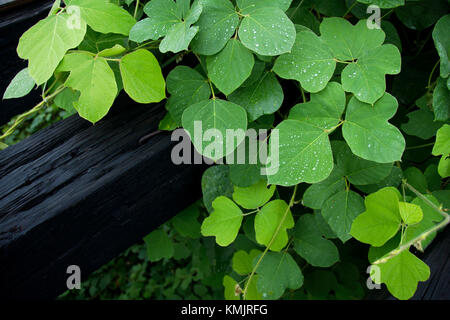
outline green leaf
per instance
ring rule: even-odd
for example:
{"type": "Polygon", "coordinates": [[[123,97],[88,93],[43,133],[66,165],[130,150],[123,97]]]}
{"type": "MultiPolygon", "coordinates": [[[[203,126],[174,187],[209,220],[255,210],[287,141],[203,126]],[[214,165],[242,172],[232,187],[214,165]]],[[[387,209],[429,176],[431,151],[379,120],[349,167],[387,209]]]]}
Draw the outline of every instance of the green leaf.
{"type": "Polygon", "coordinates": [[[147,103],[158,102],[162,100],[166,97],[165,92],[165,81],[162,74],[161,69],[157,60],[151,52],[143,49],[139,49],[124,56],[120,62],[120,71],[122,76],[124,88],[131,98],[140,103],[147,103]]]}
{"type": "Polygon", "coordinates": [[[103,50],[98,53],[98,56],[102,57],[106,57],[117,56],[121,54],[126,51],[126,48],[118,44],[115,44],[113,47],[109,48],[103,50]]]}
{"type": "Polygon", "coordinates": [[[155,262],[165,258],[168,259],[172,258],[174,251],[173,243],[166,233],[162,230],[156,230],[144,237],[144,241],[146,245],[148,258],[151,262],[155,262]]]}
{"type": "Polygon", "coordinates": [[[242,250],[238,251],[237,251],[233,254],[232,263],[232,267],[234,271],[238,274],[243,276],[251,273],[253,269],[253,260],[254,260],[256,256],[260,255],[262,252],[257,249],[253,249],[248,253],[242,250]]]}
{"type": "Polygon", "coordinates": [[[423,213],[421,208],[417,205],[411,203],[403,202],[399,202],[399,211],[403,221],[408,225],[413,225],[419,223],[423,218],[423,213]]]}
{"type": "Polygon", "coordinates": [[[254,121],[262,116],[266,114],[274,114],[281,106],[284,99],[284,94],[282,88],[274,74],[270,71],[266,71],[252,84],[246,87],[242,86],[235,91],[229,96],[229,100],[243,107],[247,110],[249,121],[254,121]]]}
{"type": "Polygon", "coordinates": [[[195,26],[193,27],[189,26],[186,22],[181,22],[183,23],[178,23],[171,27],[165,38],[161,42],[159,48],[162,53],[165,53],[170,51],[174,53],[187,50],[190,43],[197,33],[199,28],[195,26]]]}
{"type": "Polygon", "coordinates": [[[400,227],[401,223],[401,218],[399,210],[399,200],[400,196],[398,190],[391,187],[387,187],[367,196],[365,200],[366,211],[358,216],[354,221],[351,228],[350,234],[359,241],[370,244],[377,247],[381,246],[396,234],[400,227]]]}
{"type": "Polygon", "coordinates": [[[208,76],[220,91],[227,95],[231,93],[241,86],[246,79],[250,76],[254,65],[254,61],[253,54],[248,49],[243,46],[239,40],[235,39],[230,39],[224,49],[216,55],[207,57],[207,62],[208,76]]]}
{"type": "Polygon", "coordinates": [[[228,166],[222,165],[217,165],[207,169],[203,174],[201,183],[203,196],[203,202],[208,212],[213,212],[212,203],[218,196],[223,196],[231,198],[233,191],[233,185],[230,180],[229,174],[230,170],[229,170],[228,166]]]}
{"type": "Polygon", "coordinates": [[[289,8],[292,2],[292,0],[237,0],[237,4],[241,12],[241,13],[246,14],[254,9],[259,8],[268,7],[272,7],[279,8],[285,11],[289,8]]]}
{"type": "MultiPolygon", "coordinates": [[[[263,299],[270,299],[272,300],[280,298],[284,293],[286,289],[299,289],[303,284],[304,277],[300,269],[295,261],[288,252],[278,253],[268,252],[262,260],[257,270],[258,275],[257,288],[260,293],[262,293],[263,299]]],[[[260,257],[255,257],[254,265],[259,258],[260,257]]]]}
{"type": "Polygon", "coordinates": [[[134,18],[124,9],[106,0],[99,0],[95,1],[87,0],[65,0],[67,6],[77,6],[80,10],[82,19],[86,21],[89,26],[94,30],[103,33],[115,33],[122,34],[127,36],[129,34],[130,30],[136,22],[134,18]]]}
{"type": "Polygon", "coordinates": [[[397,110],[398,106],[397,100],[387,93],[372,106],[359,101],[354,96],[350,101],[347,108],[346,119],[343,125],[343,136],[354,154],[364,159],[381,163],[388,163],[400,160],[405,149],[405,141],[399,130],[387,121],[393,117],[397,110]]]}
{"type": "Polygon", "coordinates": [[[450,125],[446,124],[444,124],[438,131],[436,137],[436,141],[433,148],[432,153],[432,154],[436,156],[441,155],[445,155],[450,153],[450,125]]]}
{"type": "Polygon", "coordinates": [[[374,184],[365,185],[361,185],[357,186],[358,189],[368,194],[373,193],[383,188],[388,187],[398,187],[402,181],[403,177],[403,172],[400,167],[394,166],[391,171],[389,175],[386,178],[379,182],[374,184]]]}
{"type": "Polygon", "coordinates": [[[242,211],[239,208],[234,202],[224,196],[220,196],[213,201],[212,205],[214,209],[210,216],[203,221],[201,228],[201,232],[203,236],[215,236],[217,244],[224,247],[230,245],[235,239],[240,229],[243,217],[242,211]]]}
{"type": "Polygon", "coordinates": [[[401,66],[401,58],[400,53],[397,47],[391,44],[387,44],[380,47],[370,50],[359,56],[358,61],[350,64],[342,71],[342,84],[345,91],[352,92],[360,101],[373,104],[382,97],[386,90],[385,74],[399,74],[401,66]]]}
{"type": "Polygon", "coordinates": [[[74,103],[79,100],[80,94],[80,92],[72,90],[71,88],[66,88],[55,97],[54,102],[58,107],[63,109],[70,113],[76,113],[76,111],[74,107],[74,103]]]}
{"type": "Polygon", "coordinates": [[[291,51],[295,40],[296,34],[295,26],[281,9],[273,7],[266,7],[253,10],[246,14],[239,28],[239,37],[244,46],[261,55],[268,56],[277,56],[291,51]]]}
{"type": "Polygon", "coordinates": [[[281,77],[287,79],[293,79],[299,81],[304,89],[310,92],[318,92],[325,88],[332,77],[336,67],[336,63],[330,50],[326,44],[316,35],[310,31],[307,30],[298,32],[291,52],[281,56],[276,60],[273,71],[281,77]]]}
{"type": "Polygon", "coordinates": [[[118,45],[125,47],[127,47],[127,43],[128,39],[124,35],[116,34],[104,34],[94,31],[88,27],[86,32],[85,37],[78,47],[78,50],[87,51],[94,53],[98,53],[106,49],[108,49],[118,45]]]}
{"type": "Polygon", "coordinates": [[[235,31],[239,23],[239,17],[232,4],[229,0],[199,0],[199,1],[203,7],[203,12],[196,24],[199,28],[199,32],[193,40],[191,44],[193,51],[201,55],[213,55],[222,50],[235,31]]]}
{"type": "Polygon", "coordinates": [[[223,283],[222,283],[225,289],[224,294],[225,299],[228,300],[240,300],[240,295],[236,293],[236,288],[240,287],[239,286],[237,282],[231,277],[227,275],[225,275],[223,279],[223,283]]]}
{"type": "Polygon", "coordinates": [[[381,8],[392,9],[390,8],[395,8],[401,6],[402,6],[405,4],[405,0],[358,0],[358,2],[370,5],[375,5],[381,8]]]}
{"type": "Polygon", "coordinates": [[[200,230],[201,226],[197,219],[200,213],[198,207],[194,204],[182,211],[178,214],[171,220],[174,228],[180,235],[194,239],[200,238],[200,230]]]}
{"type": "Polygon", "coordinates": [[[439,174],[442,178],[446,178],[450,176],[450,159],[448,155],[443,155],[440,160],[439,162],[438,169],[439,174]]]}
{"type": "Polygon", "coordinates": [[[7,99],[18,98],[22,97],[28,94],[32,90],[35,85],[35,81],[29,74],[28,68],[24,68],[18,73],[16,75],[12,80],[4,92],[3,99],[7,99]]]}
{"type": "Polygon", "coordinates": [[[245,188],[235,186],[233,196],[233,200],[242,207],[246,209],[255,209],[261,207],[271,199],[275,191],[275,186],[273,185],[267,188],[267,184],[265,180],[260,180],[259,182],[252,186],[245,188]]]}
{"type": "Polygon", "coordinates": [[[80,116],[94,123],[98,121],[106,115],[112,105],[117,94],[117,87],[114,73],[105,59],[100,57],[96,58],[86,53],[79,52],[66,55],[61,63],[58,67],[58,71],[70,71],[70,74],[65,83],[67,87],[80,91],[80,96],[78,101],[73,103],[80,116]]]}
{"type": "Polygon", "coordinates": [[[86,25],[83,21],[79,21],[79,26],[72,25],[72,17],[66,13],[62,13],[58,15],[52,15],[40,21],[28,30],[21,36],[17,49],[18,56],[29,61],[28,70],[32,78],[40,85],[47,81],[52,75],[56,68],[63,58],[67,50],[78,46],[83,39],[86,32],[86,25]]]}
{"type": "Polygon", "coordinates": [[[450,59],[449,61],[450,53],[450,39],[448,36],[448,31],[450,28],[450,13],[440,18],[440,19],[436,24],[433,31],[432,36],[437,50],[440,57],[440,76],[443,78],[447,78],[450,74],[450,59]]]}
{"type": "Polygon", "coordinates": [[[332,146],[337,165],[342,170],[344,175],[350,183],[357,186],[371,184],[380,182],[388,176],[392,170],[393,164],[391,163],[379,163],[362,159],[354,155],[345,142],[341,141],[333,141],[332,146]]]}
{"type": "Polygon", "coordinates": [[[167,109],[176,123],[181,125],[182,115],[185,109],[198,102],[209,99],[211,94],[211,91],[207,81],[202,75],[195,70],[185,66],[177,66],[171,71],[167,77],[167,90],[172,95],[168,100],[166,106],[167,109]]]}
{"type": "Polygon", "coordinates": [[[447,121],[450,117],[450,91],[447,86],[446,81],[448,81],[442,78],[440,76],[437,81],[437,84],[433,93],[433,108],[435,116],[435,121],[447,121]]]}
{"type": "Polygon", "coordinates": [[[334,232],[339,238],[344,243],[351,238],[350,232],[353,220],[365,210],[364,201],[361,196],[355,192],[348,190],[344,190],[334,195],[326,201],[321,212],[321,214],[334,232]]]}
{"type": "MultiPolygon", "coordinates": [[[[409,251],[405,250],[396,256],[390,259],[386,262],[378,265],[380,278],[380,283],[385,283],[390,293],[397,298],[401,300],[407,300],[413,296],[417,288],[418,282],[428,280],[430,274],[430,270],[428,266],[409,251]]],[[[378,280],[371,274],[371,275],[375,283],[378,280]]]]}
{"type": "Polygon", "coordinates": [[[263,298],[262,294],[260,294],[257,288],[258,279],[259,277],[258,275],[254,275],[251,280],[249,279],[251,282],[246,281],[247,290],[246,293],[246,300],[262,300],[263,298]]]}
{"type": "MultiPolygon", "coordinates": [[[[275,173],[268,175],[268,183],[285,186],[292,186],[302,182],[311,183],[316,183],[324,180],[329,176],[333,168],[333,159],[331,147],[328,137],[328,133],[321,128],[307,123],[294,120],[285,120],[275,128],[279,131],[279,166],[274,168],[275,173]]],[[[274,143],[272,134],[270,144],[274,143]]]]}
{"type": "Polygon", "coordinates": [[[184,129],[188,132],[196,150],[201,154],[215,161],[229,154],[234,151],[244,138],[247,127],[247,116],[246,111],[242,107],[230,102],[214,98],[210,100],[205,100],[188,107],[184,112],[182,118],[182,122],[184,129]],[[203,132],[211,129],[215,129],[217,134],[220,134],[223,140],[214,137],[214,142],[202,141],[203,132]],[[236,138],[234,137],[227,137],[226,130],[238,130],[240,129],[244,134],[236,138]],[[194,129],[196,123],[202,125],[202,130],[194,129]],[[202,136],[198,136],[199,132],[202,136]],[[230,150],[230,145],[233,150],[230,150]],[[217,148],[212,148],[216,146],[217,144],[217,148]]]}
{"type": "MultiPolygon", "coordinates": [[[[427,193],[428,187],[427,179],[420,169],[419,169],[415,167],[408,167],[404,172],[404,177],[408,183],[418,190],[419,192],[424,194],[427,193]]],[[[411,195],[414,195],[414,193],[408,189],[405,191],[411,195]]]]}
{"type": "Polygon", "coordinates": [[[409,121],[401,126],[402,130],[409,135],[413,135],[425,140],[429,139],[436,135],[437,130],[443,125],[443,122],[438,121],[434,121],[434,116],[432,112],[428,110],[421,109],[413,111],[407,114],[409,121]]]}
{"type": "Polygon", "coordinates": [[[316,220],[312,214],[305,214],[300,217],[297,222],[294,231],[294,250],[311,265],[317,267],[329,267],[336,263],[339,259],[339,254],[337,249],[333,242],[323,238],[317,226],[316,220]]]}
{"type": "Polygon", "coordinates": [[[313,184],[307,188],[304,194],[302,203],[306,206],[313,209],[321,209],[326,200],[335,194],[345,189],[345,184],[344,173],[339,167],[335,167],[328,178],[318,183],[313,184]]]}
{"type": "Polygon", "coordinates": [[[255,218],[255,227],[256,239],[259,244],[268,246],[271,242],[274,237],[274,239],[269,249],[273,251],[280,251],[288,244],[288,238],[287,229],[294,228],[294,221],[290,210],[286,202],[282,200],[273,200],[265,205],[257,214],[255,218]],[[279,231],[275,237],[274,236],[277,229],[280,224],[281,224],[279,231]]]}
{"type": "Polygon", "coordinates": [[[448,13],[448,0],[414,0],[412,1],[407,1],[404,6],[397,8],[395,12],[399,20],[407,27],[414,30],[422,30],[427,28],[433,25],[439,18],[448,13]]]}
{"type": "Polygon", "coordinates": [[[172,26],[181,21],[182,17],[175,2],[172,0],[152,0],[147,3],[144,8],[144,11],[149,17],[140,21],[134,25],[130,32],[130,40],[140,43],[149,40],[156,40],[166,35],[172,26]]]}

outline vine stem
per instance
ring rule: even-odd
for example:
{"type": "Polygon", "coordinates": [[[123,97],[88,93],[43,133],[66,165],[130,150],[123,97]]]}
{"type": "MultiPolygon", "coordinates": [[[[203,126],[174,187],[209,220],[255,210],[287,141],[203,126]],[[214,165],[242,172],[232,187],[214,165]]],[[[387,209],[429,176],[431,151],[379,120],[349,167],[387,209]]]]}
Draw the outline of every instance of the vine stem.
{"type": "Polygon", "coordinates": [[[421,199],[425,202],[436,211],[440,213],[444,218],[442,222],[436,225],[432,228],[422,233],[418,236],[407,242],[407,243],[403,244],[398,248],[390,252],[388,256],[377,260],[372,264],[374,265],[384,263],[406,250],[409,250],[410,246],[415,244],[426,239],[429,235],[447,226],[450,222],[450,216],[439,207],[437,206],[417,190],[409,184],[404,180],[402,184],[412,191],[417,197],[421,199]]]}
{"type": "Polygon", "coordinates": [[[428,83],[428,87],[426,88],[430,89],[431,85],[432,78],[436,69],[440,62],[440,59],[439,59],[433,68],[429,77],[428,83]]]}
{"type": "Polygon", "coordinates": [[[294,205],[298,185],[294,186],[294,190],[287,209],[286,210],[279,224],[278,225],[276,230],[269,243],[266,247],[264,251],[261,255],[254,267],[250,275],[243,291],[243,299],[245,300],[249,284],[250,284],[253,277],[257,269],[264,257],[267,253],[274,242],[276,237],[277,237],[286,218],[290,210],[294,205]]]}
{"type": "Polygon", "coordinates": [[[134,14],[134,19],[136,19],[138,11],[138,9],[140,4],[140,0],[136,0],[136,4],[134,14]]]}
{"type": "Polygon", "coordinates": [[[2,135],[0,137],[0,141],[4,139],[13,133],[16,128],[30,115],[33,114],[41,109],[47,102],[53,98],[58,94],[64,89],[63,85],[54,90],[56,91],[50,95],[46,97],[39,103],[31,109],[24,113],[18,116],[11,127],[2,135]]]}

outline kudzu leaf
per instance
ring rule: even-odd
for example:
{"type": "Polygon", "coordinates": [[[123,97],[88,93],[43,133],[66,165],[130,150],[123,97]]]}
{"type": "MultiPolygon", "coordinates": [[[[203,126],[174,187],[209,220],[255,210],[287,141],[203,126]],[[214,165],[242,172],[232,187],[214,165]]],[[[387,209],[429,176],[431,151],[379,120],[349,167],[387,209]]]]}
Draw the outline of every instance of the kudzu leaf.
{"type": "Polygon", "coordinates": [[[289,8],[292,2],[292,0],[237,0],[237,4],[242,14],[246,14],[250,11],[257,8],[268,7],[274,7],[279,8],[285,11],[289,8]]]}
{"type": "Polygon", "coordinates": [[[402,43],[399,35],[396,28],[395,27],[391,22],[387,21],[383,21],[381,25],[381,27],[385,33],[386,35],[385,44],[392,44],[396,46],[399,50],[401,53],[402,51],[402,43]]]}
{"type": "Polygon", "coordinates": [[[63,109],[72,114],[76,112],[75,108],[74,107],[74,102],[78,101],[80,96],[80,92],[72,90],[71,88],[66,88],[56,96],[54,100],[55,105],[63,109]]]}
{"type": "Polygon", "coordinates": [[[22,97],[28,94],[32,90],[35,85],[35,81],[29,74],[28,68],[24,68],[18,73],[16,75],[12,80],[4,92],[3,99],[7,99],[18,98],[22,97]]]}
{"type": "MultiPolygon", "coordinates": [[[[300,24],[300,26],[305,27],[309,29],[318,35],[320,33],[319,29],[320,25],[320,23],[314,14],[311,12],[306,8],[302,6],[302,7],[298,8],[294,7],[288,10],[287,14],[295,25],[296,25],[296,29],[300,24]]],[[[299,32],[298,28],[297,30],[297,34],[299,32]]]]}
{"type": "Polygon", "coordinates": [[[322,215],[334,232],[339,238],[344,243],[351,238],[350,231],[354,219],[365,210],[364,201],[360,195],[355,192],[348,190],[344,190],[332,196],[325,202],[321,212],[322,215]]]}
{"type": "Polygon", "coordinates": [[[345,121],[343,125],[343,136],[354,154],[364,159],[381,163],[388,163],[400,160],[405,148],[405,141],[400,131],[395,127],[387,122],[393,117],[397,110],[398,106],[397,100],[386,92],[385,95],[372,106],[364,103],[353,97],[348,104],[345,121]]]}
{"type": "Polygon", "coordinates": [[[318,93],[312,94],[309,102],[296,105],[290,110],[289,119],[305,122],[323,129],[324,130],[329,130],[335,127],[339,122],[346,105],[346,100],[345,93],[341,85],[335,82],[330,82],[325,89],[318,93]]]}
{"type": "Polygon", "coordinates": [[[400,184],[403,178],[403,173],[400,167],[394,166],[391,171],[389,175],[386,178],[379,182],[374,184],[364,185],[358,185],[357,188],[362,191],[368,194],[373,193],[383,188],[388,187],[398,187],[400,184]]]}
{"type": "Polygon", "coordinates": [[[98,51],[98,56],[102,57],[106,57],[117,56],[121,54],[127,50],[122,46],[118,44],[115,44],[113,47],[105,49],[99,52],[98,51]]]}
{"type": "MultiPolygon", "coordinates": [[[[418,282],[428,280],[430,273],[429,267],[421,260],[407,250],[406,250],[390,259],[386,262],[378,265],[379,269],[378,275],[380,276],[379,283],[385,283],[390,293],[397,298],[401,300],[407,300],[413,296],[417,288],[418,282]]],[[[377,279],[371,274],[373,281],[377,283],[377,279]]]]}
{"type": "Polygon", "coordinates": [[[252,53],[242,45],[240,41],[236,39],[230,39],[224,49],[216,55],[207,57],[207,62],[208,76],[220,91],[227,95],[231,93],[241,86],[243,83],[250,75],[254,65],[254,58],[252,53]]]}
{"type": "Polygon", "coordinates": [[[194,204],[182,211],[173,218],[172,219],[172,224],[175,229],[180,235],[194,239],[198,239],[201,235],[200,232],[201,226],[197,219],[200,213],[198,207],[194,204]]]}
{"type": "Polygon", "coordinates": [[[389,175],[392,169],[393,165],[392,163],[379,163],[362,159],[354,155],[345,142],[341,141],[333,141],[332,146],[337,165],[343,172],[345,176],[351,184],[358,185],[356,186],[371,184],[380,182],[389,175]]]}
{"type": "Polygon", "coordinates": [[[273,185],[267,188],[267,184],[265,180],[260,180],[259,182],[252,186],[245,188],[235,186],[233,196],[233,200],[242,207],[246,209],[255,209],[261,207],[271,199],[275,191],[275,186],[273,185]]]}
{"type": "Polygon", "coordinates": [[[433,93],[433,108],[435,116],[435,121],[447,121],[450,117],[450,91],[447,86],[445,78],[438,77],[437,84],[433,93]]]}
{"type": "Polygon", "coordinates": [[[230,171],[227,165],[217,165],[207,169],[203,174],[201,183],[203,198],[203,202],[208,212],[213,212],[212,203],[216,198],[220,196],[231,197],[233,192],[233,184],[231,183],[229,175],[230,171]]]}
{"type": "Polygon", "coordinates": [[[294,248],[296,252],[310,264],[317,267],[329,267],[336,263],[339,259],[339,254],[337,249],[333,242],[323,238],[317,227],[317,225],[314,216],[310,214],[305,214],[300,217],[297,222],[294,231],[294,248]]]}
{"type": "Polygon", "coordinates": [[[433,147],[432,154],[436,156],[441,155],[445,155],[450,153],[450,125],[446,124],[445,124],[437,131],[436,140],[436,141],[433,147]]]}
{"type": "Polygon", "coordinates": [[[234,185],[238,187],[245,188],[252,186],[262,179],[266,179],[261,172],[261,164],[257,158],[259,154],[258,150],[262,148],[262,142],[261,142],[255,138],[251,138],[248,134],[235,151],[237,160],[233,159],[233,163],[227,158],[227,162],[230,169],[230,178],[234,185]]]}
{"type": "Polygon", "coordinates": [[[315,9],[319,12],[326,16],[342,16],[346,13],[347,9],[346,5],[345,0],[336,0],[332,1],[326,0],[314,0],[313,4],[315,9]]]}
{"type": "Polygon", "coordinates": [[[288,244],[288,238],[287,229],[294,228],[294,221],[290,210],[286,202],[282,200],[273,200],[265,205],[257,214],[255,218],[255,227],[256,239],[259,244],[267,246],[272,242],[272,243],[269,249],[273,251],[280,251],[288,244]],[[275,237],[274,236],[277,229],[280,224],[281,224],[279,231],[275,237]]]}
{"type": "Polygon", "coordinates": [[[440,160],[439,162],[438,169],[439,174],[442,178],[446,178],[450,176],[450,159],[448,155],[443,155],[440,160]]]}
{"type": "MultiPolygon", "coordinates": [[[[280,253],[268,252],[261,261],[261,262],[257,269],[258,276],[257,287],[258,291],[262,294],[263,299],[278,299],[283,295],[286,289],[299,289],[303,284],[304,277],[300,269],[295,261],[289,253],[285,252],[280,253]]],[[[254,265],[259,258],[259,256],[254,259],[254,265]]]]}
{"type": "Polygon", "coordinates": [[[214,98],[210,100],[205,100],[188,107],[184,112],[182,118],[182,122],[184,129],[188,132],[196,150],[200,153],[215,161],[229,154],[236,149],[245,137],[245,132],[247,128],[247,117],[245,109],[233,103],[214,98]],[[214,128],[213,137],[214,142],[203,141],[203,132],[214,128]],[[233,136],[229,136],[232,141],[228,141],[226,130],[239,130],[243,135],[238,135],[237,139],[233,136]],[[202,127],[194,130],[196,124],[202,127]],[[229,145],[234,150],[229,150],[229,145]]]}
{"type": "MultiPolygon", "coordinates": [[[[427,193],[428,185],[426,177],[424,175],[421,170],[415,167],[408,167],[404,172],[404,177],[409,184],[411,185],[421,193],[423,193],[423,194],[427,193]]],[[[405,191],[411,195],[415,194],[414,193],[408,189],[405,191]]]]}
{"type": "Polygon", "coordinates": [[[191,27],[185,22],[180,22],[171,27],[165,38],[161,42],[159,48],[162,53],[170,52],[176,53],[182,51],[187,50],[190,43],[199,30],[199,28],[195,26],[191,27]]]}
{"type": "Polygon", "coordinates": [[[436,24],[433,31],[432,35],[435,45],[437,51],[440,57],[440,76],[443,78],[447,78],[450,74],[450,59],[449,61],[450,53],[450,39],[448,36],[448,30],[450,30],[450,13],[441,18],[436,24]]]}
{"type": "Polygon", "coordinates": [[[132,99],[140,103],[147,103],[158,102],[162,100],[166,97],[165,90],[165,81],[161,69],[157,60],[151,52],[143,49],[139,49],[124,56],[120,61],[120,70],[122,77],[124,89],[132,99]]]}
{"type": "Polygon", "coordinates": [[[399,211],[403,221],[409,226],[409,225],[413,225],[419,223],[423,218],[423,213],[421,208],[417,205],[411,203],[403,202],[399,202],[399,211]]]}
{"type": "MultiPolygon", "coordinates": [[[[111,3],[107,0],[100,0],[96,1],[86,0],[65,0],[67,6],[71,6],[78,7],[80,11],[82,19],[94,30],[103,33],[116,33],[128,36],[130,30],[136,22],[135,20],[126,10],[115,4],[111,3]]],[[[78,14],[74,10],[73,15],[78,14]]]]}
{"type": "Polygon", "coordinates": [[[263,298],[262,294],[260,294],[257,288],[258,279],[259,277],[258,275],[254,275],[251,280],[249,279],[251,282],[246,281],[247,290],[246,293],[246,300],[262,300],[263,298]]]}
{"type": "Polygon", "coordinates": [[[243,217],[242,211],[239,208],[234,202],[224,196],[220,196],[213,201],[212,205],[214,209],[210,216],[203,221],[201,228],[201,232],[203,236],[215,236],[217,244],[224,247],[230,245],[235,239],[240,229],[243,217]]]}
{"type": "Polygon", "coordinates": [[[303,88],[310,92],[319,92],[325,88],[333,75],[336,67],[336,63],[330,50],[326,44],[316,35],[311,31],[305,30],[297,33],[296,39],[291,52],[280,56],[276,61],[273,69],[276,74],[285,79],[293,79],[299,81],[303,88]]]}
{"type": "Polygon", "coordinates": [[[226,300],[240,300],[240,295],[236,293],[236,288],[239,287],[238,283],[231,277],[227,275],[225,275],[222,283],[225,289],[224,292],[224,296],[226,300]]]}
{"type": "Polygon", "coordinates": [[[342,85],[345,91],[352,92],[360,101],[373,104],[385,93],[386,87],[385,74],[399,74],[401,65],[401,57],[398,48],[391,44],[387,44],[380,47],[370,50],[359,56],[358,61],[350,64],[344,69],[341,76],[342,80],[342,85]]]}
{"type": "MultiPolygon", "coordinates": [[[[278,166],[274,167],[274,173],[268,175],[268,183],[285,186],[292,186],[302,182],[311,183],[317,183],[327,178],[330,174],[333,168],[333,156],[327,132],[321,128],[308,123],[295,120],[285,120],[279,124],[276,128],[279,132],[279,162],[278,166]]],[[[273,135],[270,140],[270,144],[274,143],[273,135]]]]}
{"type": "Polygon", "coordinates": [[[318,183],[313,184],[307,188],[304,194],[302,204],[310,208],[317,209],[321,209],[326,200],[335,194],[345,189],[345,184],[344,173],[339,167],[334,167],[334,168],[329,177],[322,181],[318,183]]]}
{"type": "Polygon", "coordinates": [[[57,15],[52,15],[40,21],[24,33],[19,40],[17,51],[19,57],[29,60],[28,71],[37,84],[40,85],[47,81],[52,75],[56,68],[63,58],[66,52],[70,49],[78,46],[83,39],[86,32],[86,23],[83,21],[78,21],[80,25],[73,25],[72,17],[66,13],[62,13],[57,15]]]}
{"type": "Polygon", "coordinates": [[[206,100],[210,98],[211,92],[210,88],[206,79],[199,73],[197,71],[186,66],[177,66],[171,71],[167,77],[167,90],[172,95],[167,102],[166,107],[177,124],[181,124],[182,114],[187,107],[203,100],[206,100]]]}
{"type": "Polygon", "coordinates": [[[405,0],[358,0],[358,2],[370,5],[375,5],[381,8],[385,8],[389,9],[394,8],[401,6],[402,6],[405,4],[405,0]]]}
{"type": "Polygon", "coordinates": [[[261,55],[268,56],[277,56],[291,51],[295,40],[296,34],[295,26],[281,9],[273,7],[265,7],[263,8],[255,9],[246,14],[239,28],[239,37],[244,46],[261,55]]]}
{"type": "Polygon", "coordinates": [[[402,130],[409,135],[413,135],[425,140],[429,139],[436,135],[437,130],[443,125],[443,122],[438,121],[434,121],[434,115],[431,111],[423,109],[419,109],[411,112],[407,114],[409,121],[401,125],[402,130]]]}
{"type": "Polygon", "coordinates": [[[97,122],[107,114],[114,101],[117,94],[117,86],[113,70],[109,66],[106,60],[100,57],[95,58],[87,53],[79,52],[66,55],[56,71],[70,71],[70,74],[65,83],[67,87],[80,91],[80,96],[77,102],[73,103],[80,116],[88,120],[93,123],[97,122]]]}
{"type": "Polygon", "coordinates": [[[367,243],[377,247],[381,246],[396,234],[400,227],[401,223],[401,217],[399,211],[399,201],[400,195],[397,189],[391,187],[387,187],[367,196],[365,200],[366,211],[359,215],[354,221],[351,228],[350,234],[360,242],[367,243]]]}
{"type": "Polygon", "coordinates": [[[128,40],[125,36],[118,34],[104,34],[94,31],[88,27],[86,32],[85,37],[78,47],[78,50],[87,51],[94,53],[97,53],[102,51],[113,47],[119,45],[123,47],[127,47],[127,40],[128,40]]]}
{"type": "Polygon", "coordinates": [[[251,85],[246,87],[242,87],[238,89],[229,96],[229,100],[243,107],[247,110],[249,121],[254,121],[265,114],[273,114],[280,108],[284,99],[284,95],[283,90],[276,77],[272,72],[268,71],[263,73],[259,79],[251,85]]]}
{"type": "Polygon", "coordinates": [[[143,239],[146,245],[148,258],[151,262],[155,262],[165,258],[168,259],[172,258],[174,251],[173,243],[166,233],[162,230],[156,230],[151,233],[145,237],[143,239]]]}
{"type": "Polygon", "coordinates": [[[232,263],[232,267],[235,272],[240,275],[247,275],[251,273],[253,269],[253,260],[254,260],[256,256],[260,255],[262,252],[257,249],[253,249],[248,253],[242,250],[238,251],[237,251],[233,254],[232,263]]]}
{"type": "Polygon", "coordinates": [[[448,1],[444,0],[416,0],[414,1],[407,1],[404,6],[400,7],[395,10],[396,15],[401,22],[406,26],[411,29],[416,30],[422,30],[427,28],[433,25],[439,18],[448,13],[448,1]]]}
{"type": "Polygon", "coordinates": [[[193,51],[201,55],[213,55],[222,50],[235,31],[239,23],[239,17],[232,4],[229,0],[199,0],[199,1],[203,8],[203,12],[196,24],[199,28],[199,32],[193,40],[191,44],[193,51]]]}

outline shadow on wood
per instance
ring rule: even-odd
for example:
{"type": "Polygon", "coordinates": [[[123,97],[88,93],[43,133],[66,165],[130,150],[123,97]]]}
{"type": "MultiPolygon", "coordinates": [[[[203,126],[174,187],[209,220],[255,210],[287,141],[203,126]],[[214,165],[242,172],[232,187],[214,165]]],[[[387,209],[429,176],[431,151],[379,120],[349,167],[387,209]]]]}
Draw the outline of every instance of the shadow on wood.
{"type": "Polygon", "coordinates": [[[176,142],[171,142],[170,135],[164,133],[154,136],[144,144],[138,144],[141,137],[155,130],[165,111],[162,105],[138,105],[122,97],[117,102],[111,114],[94,126],[75,115],[52,126],[15,145],[0,152],[0,296],[10,298],[53,298],[66,290],[66,268],[70,265],[80,265],[83,279],[193,202],[201,197],[200,178],[205,167],[197,165],[173,165],[171,159],[171,149],[176,142]]]}

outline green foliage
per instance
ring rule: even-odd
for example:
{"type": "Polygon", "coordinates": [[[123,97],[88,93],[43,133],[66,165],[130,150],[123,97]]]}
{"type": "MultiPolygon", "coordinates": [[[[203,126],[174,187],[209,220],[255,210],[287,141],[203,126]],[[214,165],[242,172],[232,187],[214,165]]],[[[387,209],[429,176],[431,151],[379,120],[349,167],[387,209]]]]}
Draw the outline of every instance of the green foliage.
{"type": "Polygon", "coordinates": [[[168,224],[145,237],[146,253],[135,273],[143,282],[127,292],[126,297],[218,297],[213,285],[222,286],[220,299],[358,299],[364,297],[363,276],[366,266],[355,261],[353,250],[362,246],[363,256],[368,251],[369,263],[380,268],[371,268],[373,281],[384,284],[395,297],[406,300],[413,295],[419,281],[425,281],[430,275],[429,268],[410,251],[411,245],[423,251],[450,220],[447,213],[450,169],[449,125],[450,107],[448,0],[342,0],[338,1],[318,0],[194,0],[104,1],[68,0],[63,3],[56,1],[49,15],[25,33],[19,41],[18,55],[28,61],[28,69],[16,75],[3,98],[22,97],[37,84],[42,90],[45,104],[52,104],[95,123],[106,115],[121,89],[139,103],[158,102],[166,98],[164,74],[167,78],[167,114],[159,125],[161,130],[186,129],[198,153],[218,164],[206,170],[202,178],[203,208],[189,207],[168,224]],[[279,161],[273,174],[262,175],[262,164],[249,163],[251,151],[244,136],[232,137],[233,144],[226,133],[230,128],[244,133],[247,128],[269,129],[270,160],[278,151],[279,161]],[[165,265],[174,266],[173,287],[159,290],[147,273],[156,260],[155,270],[165,274],[165,265]],[[373,26],[366,11],[368,4],[383,8],[380,28],[373,26]],[[215,279],[205,282],[211,269],[207,259],[213,256],[224,265],[215,279]],[[227,164],[225,157],[243,146],[246,164],[227,164]],[[216,129],[209,142],[194,128],[200,122],[203,131],[216,129]],[[176,261],[188,261],[188,267],[178,268],[176,261]],[[203,254],[207,242],[214,253],[203,254]],[[166,67],[176,66],[162,73],[159,63],[166,67]]]}

